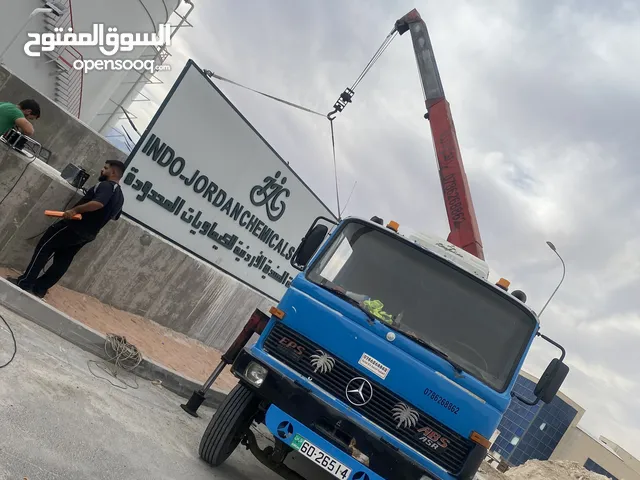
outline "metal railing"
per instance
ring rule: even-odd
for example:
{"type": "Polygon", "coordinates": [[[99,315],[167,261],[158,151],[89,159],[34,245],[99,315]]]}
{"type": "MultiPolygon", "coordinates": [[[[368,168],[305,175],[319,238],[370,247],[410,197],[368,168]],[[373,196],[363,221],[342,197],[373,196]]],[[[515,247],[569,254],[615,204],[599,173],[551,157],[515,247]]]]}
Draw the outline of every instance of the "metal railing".
{"type": "MultiPolygon", "coordinates": [[[[77,49],[69,46],[56,47],[52,52],[43,52],[54,62],[57,69],[57,74],[55,88],[55,102],[77,118],[80,117],[82,107],[83,87],[84,73],[82,69],[76,69],[73,64],[78,60],[83,60],[83,57],[77,49]]],[[[60,28],[66,31],[69,27],[73,28],[73,14],[71,0],[58,0],[64,9],[63,14],[58,16],[52,13],[45,15],[45,30],[49,33],[55,33],[55,28],[60,28]]]]}

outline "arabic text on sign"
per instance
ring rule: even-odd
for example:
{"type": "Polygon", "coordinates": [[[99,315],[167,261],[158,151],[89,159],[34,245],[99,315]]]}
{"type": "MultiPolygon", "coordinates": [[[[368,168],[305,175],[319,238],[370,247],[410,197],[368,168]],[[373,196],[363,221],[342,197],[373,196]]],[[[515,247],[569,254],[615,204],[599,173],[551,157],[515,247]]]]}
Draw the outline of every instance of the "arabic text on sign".
{"type": "Polygon", "coordinates": [[[227,233],[223,234],[217,231],[218,223],[214,221],[208,221],[202,220],[203,213],[200,209],[196,214],[194,208],[184,206],[186,201],[178,195],[175,199],[167,198],[154,189],[152,182],[136,179],[136,175],[140,171],[133,166],[125,177],[124,184],[130,186],[134,190],[140,193],[134,198],[142,203],[148,199],[161,207],[171,214],[178,216],[190,227],[190,233],[194,235],[199,234],[208,238],[214,242],[212,248],[217,249],[221,247],[234,252],[236,262],[243,260],[248,263],[248,268],[255,268],[261,271],[263,279],[269,278],[287,287],[291,284],[292,277],[288,271],[279,272],[280,267],[272,268],[272,260],[265,255],[263,251],[254,255],[249,252],[250,247],[240,240],[238,236],[227,233]]]}

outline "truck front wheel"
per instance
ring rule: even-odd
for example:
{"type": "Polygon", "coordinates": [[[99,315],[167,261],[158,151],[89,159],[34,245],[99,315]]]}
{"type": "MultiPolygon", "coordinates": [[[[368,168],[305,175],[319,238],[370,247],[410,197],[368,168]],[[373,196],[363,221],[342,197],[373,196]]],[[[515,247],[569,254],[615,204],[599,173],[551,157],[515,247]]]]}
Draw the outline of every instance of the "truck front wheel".
{"type": "Polygon", "coordinates": [[[229,394],[215,413],[205,431],[200,443],[199,452],[200,457],[210,465],[215,467],[224,463],[237,447],[243,437],[250,428],[252,422],[258,411],[260,399],[254,392],[242,384],[238,384],[229,394]]]}

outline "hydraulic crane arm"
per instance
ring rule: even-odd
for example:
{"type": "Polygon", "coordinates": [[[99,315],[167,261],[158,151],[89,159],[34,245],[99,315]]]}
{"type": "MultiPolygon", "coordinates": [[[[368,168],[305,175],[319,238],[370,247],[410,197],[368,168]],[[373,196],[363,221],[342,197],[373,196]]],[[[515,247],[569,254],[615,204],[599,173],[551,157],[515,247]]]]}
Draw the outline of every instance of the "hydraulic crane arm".
{"type": "Polygon", "coordinates": [[[483,248],[468,184],[460,152],[453,120],[449,104],[445,96],[427,28],[419,13],[414,9],[395,23],[395,30],[401,35],[408,31],[411,32],[412,39],[424,93],[427,112],[425,116],[430,122],[432,136],[436,153],[444,200],[450,227],[449,242],[484,260],[483,248]]]}

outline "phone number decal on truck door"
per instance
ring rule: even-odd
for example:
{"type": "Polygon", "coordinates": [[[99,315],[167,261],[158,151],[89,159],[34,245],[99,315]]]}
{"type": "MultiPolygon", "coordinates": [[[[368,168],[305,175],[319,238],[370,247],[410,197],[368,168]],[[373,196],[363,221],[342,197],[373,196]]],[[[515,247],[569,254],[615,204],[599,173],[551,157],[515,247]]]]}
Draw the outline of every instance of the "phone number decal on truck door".
{"type": "Polygon", "coordinates": [[[441,406],[448,410],[457,415],[459,411],[459,407],[429,388],[424,389],[424,395],[441,406]]]}

